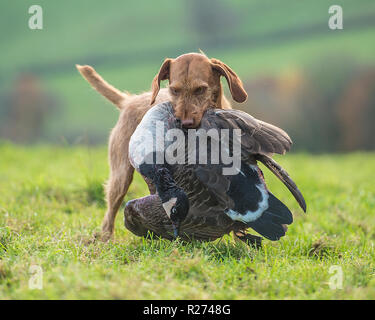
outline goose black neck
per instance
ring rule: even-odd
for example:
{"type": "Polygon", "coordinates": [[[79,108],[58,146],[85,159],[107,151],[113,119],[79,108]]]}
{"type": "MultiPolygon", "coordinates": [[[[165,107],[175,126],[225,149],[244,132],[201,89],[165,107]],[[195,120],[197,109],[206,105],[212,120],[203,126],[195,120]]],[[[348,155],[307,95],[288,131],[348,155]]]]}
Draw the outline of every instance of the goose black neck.
{"type": "Polygon", "coordinates": [[[180,188],[177,186],[169,169],[168,169],[164,167],[156,169],[154,177],[154,180],[153,180],[160,198],[161,198],[162,202],[163,203],[167,201],[176,195],[178,192],[180,188]]]}
{"type": "Polygon", "coordinates": [[[177,185],[169,168],[164,165],[154,164],[142,164],[140,167],[140,173],[145,176],[152,180],[161,199],[163,203],[167,201],[175,195],[181,189],[177,185]]]}

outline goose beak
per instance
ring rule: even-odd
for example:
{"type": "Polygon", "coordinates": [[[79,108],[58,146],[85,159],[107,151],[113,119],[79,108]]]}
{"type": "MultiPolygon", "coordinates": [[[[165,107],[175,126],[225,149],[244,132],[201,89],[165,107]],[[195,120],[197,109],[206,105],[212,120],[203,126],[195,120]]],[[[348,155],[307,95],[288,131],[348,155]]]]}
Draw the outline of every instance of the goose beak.
{"type": "Polygon", "coordinates": [[[177,239],[179,235],[180,224],[179,220],[178,222],[172,222],[173,234],[174,238],[177,239]]]}

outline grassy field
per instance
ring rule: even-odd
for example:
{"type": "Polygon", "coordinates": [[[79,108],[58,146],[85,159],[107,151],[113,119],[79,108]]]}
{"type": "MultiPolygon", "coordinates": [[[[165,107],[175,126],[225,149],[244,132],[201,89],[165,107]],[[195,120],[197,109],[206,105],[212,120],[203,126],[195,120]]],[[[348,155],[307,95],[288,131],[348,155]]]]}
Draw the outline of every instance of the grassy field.
{"type": "MultiPolygon", "coordinates": [[[[258,251],[236,242],[229,236],[211,243],[193,243],[188,245],[156,239],[149,241],[135,236],[125,229],[121,210],[116,225],[115,241],[109,243],[91,242],[93,233],[98,231],[105,209],[102,185],[108,174],[105,148],[63,147],[36,146],[32,147],[17,147],[3,142],[0,146],[0,299],[91,299],[280,299],[375,299],[375,265],[374,261],[375,219],[375,153],[312,156],[307,154],[294,154],[278,157],[278,161],[289,171],[306,197],[309,213],[303,214],[285,187],[267,172],[266,176],[270,189],[293,210],[296,219],[286,235],[280,242],[264,241],[263,249],[258,251]],[[43,271],[43,290],[29,289],[32,265],[40,266],[43,271]],[[343,289],[330,289],[331,266],[341,267],[343,272],[343,289]]],[[[144,182],[137,176],[126,199],[146,195],[146,188],[144,182]]]]}

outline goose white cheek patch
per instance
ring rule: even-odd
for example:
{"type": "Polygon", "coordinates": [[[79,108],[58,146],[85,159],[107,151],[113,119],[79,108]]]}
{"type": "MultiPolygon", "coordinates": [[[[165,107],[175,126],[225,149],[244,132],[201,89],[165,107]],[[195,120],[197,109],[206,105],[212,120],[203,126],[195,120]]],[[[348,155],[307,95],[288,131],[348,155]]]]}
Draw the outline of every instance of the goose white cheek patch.
{"type": "Polygon", "coordinates": [[[165,211],[169,218],[170,218],[171,212],[172,207],[176,204],[177,200],[177,199],[178,198],[174,197],[172,198],[168,201],[162,204],[163,207],[165,211]]]}

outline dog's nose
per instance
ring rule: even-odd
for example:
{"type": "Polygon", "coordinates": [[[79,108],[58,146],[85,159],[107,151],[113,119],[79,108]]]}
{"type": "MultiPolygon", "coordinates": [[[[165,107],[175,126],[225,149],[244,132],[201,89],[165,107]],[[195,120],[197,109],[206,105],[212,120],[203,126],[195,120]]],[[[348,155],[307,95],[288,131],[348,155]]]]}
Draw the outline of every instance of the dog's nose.
{"type": "Polygon", "coordinates": [[[183,127],[187,127],[188,128],[193,126],[194,122],[192,119],[185,119],[187,120],[182,120],[182,122],[181,122],[183,127]]]}

